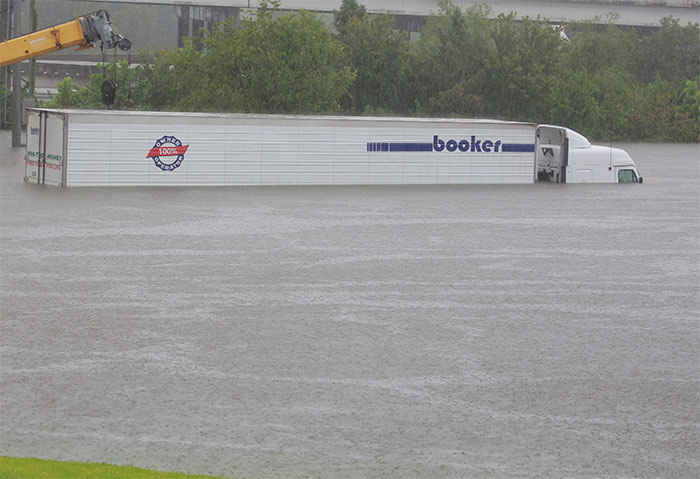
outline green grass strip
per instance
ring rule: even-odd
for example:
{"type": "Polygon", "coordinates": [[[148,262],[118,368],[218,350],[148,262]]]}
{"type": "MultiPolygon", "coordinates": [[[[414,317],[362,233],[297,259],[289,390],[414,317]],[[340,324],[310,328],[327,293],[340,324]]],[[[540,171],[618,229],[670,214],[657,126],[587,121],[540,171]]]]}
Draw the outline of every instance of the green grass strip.
{"type": "Polygon", "coordinates": [[[218,477],[155,471],[133,467],[119,466],[107,464],[67,462],[37,459],[33,458],[16,458],[0,456],[0,479],[224,479],[218,477]]]}

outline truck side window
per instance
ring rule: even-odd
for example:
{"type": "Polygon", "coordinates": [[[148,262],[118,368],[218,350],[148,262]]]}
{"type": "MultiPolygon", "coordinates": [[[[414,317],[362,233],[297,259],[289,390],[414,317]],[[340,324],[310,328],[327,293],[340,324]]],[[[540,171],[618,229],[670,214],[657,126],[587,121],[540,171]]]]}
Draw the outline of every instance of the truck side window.
{"type": "Polygon", "coordinates": [[[634,171],[632,170],[620,170],[618,173],[618,182],[621,183],[634,183],[638,182],[637,177],[634,171]]]}

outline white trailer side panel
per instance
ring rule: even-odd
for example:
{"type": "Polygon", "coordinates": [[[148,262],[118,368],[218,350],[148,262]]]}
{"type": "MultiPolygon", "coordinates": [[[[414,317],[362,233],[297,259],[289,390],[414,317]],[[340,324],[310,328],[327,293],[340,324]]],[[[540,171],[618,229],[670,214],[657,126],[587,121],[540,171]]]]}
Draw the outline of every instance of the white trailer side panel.
{"type": "Polygon", "coordinates": [[[479,183],[534,183],[534,124],[481,120],[440,120],[393,118],[318,117],[138,112],[63,111],[68,117],[67,147],[67,186],[182,185],[412,184],[479,183]]]}

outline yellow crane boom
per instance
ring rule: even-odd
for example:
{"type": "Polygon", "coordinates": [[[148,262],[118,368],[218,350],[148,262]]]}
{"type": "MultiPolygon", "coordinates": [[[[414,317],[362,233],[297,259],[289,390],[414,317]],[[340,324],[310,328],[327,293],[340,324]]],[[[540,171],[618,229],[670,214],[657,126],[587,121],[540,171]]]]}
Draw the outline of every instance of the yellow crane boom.
{"type": "Polygon", "coordinates": [[[112,32],[109,14],[103,10],[78,17],[71,21],[4,41],[0,43],[0,67],[74,46],[79,50],[93,46],[96,41],[100,40],[105,48],[111,48],[118,47],[126,52],[132,44],[125,38],[112,32]]]}

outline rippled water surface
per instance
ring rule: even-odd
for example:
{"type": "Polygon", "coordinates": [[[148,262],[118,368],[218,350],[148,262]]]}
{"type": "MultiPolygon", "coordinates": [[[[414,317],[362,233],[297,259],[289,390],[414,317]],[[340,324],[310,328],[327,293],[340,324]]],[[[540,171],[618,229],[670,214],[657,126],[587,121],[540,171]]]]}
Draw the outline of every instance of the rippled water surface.
{"type": "Polygon", "coordinates": [[[700,476],[700,250],[700,152],[697,145],[624,144],[646,178],[643,185],[414,186],[410,187],[50,188],[22,183],[22,152],[9,148],[9,134],[2,131],[1,194],[0,454],[134,465],[143,467],[256,478],[654,477],[687,478],[700,476]]]}

